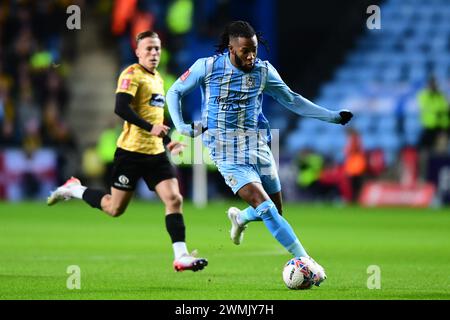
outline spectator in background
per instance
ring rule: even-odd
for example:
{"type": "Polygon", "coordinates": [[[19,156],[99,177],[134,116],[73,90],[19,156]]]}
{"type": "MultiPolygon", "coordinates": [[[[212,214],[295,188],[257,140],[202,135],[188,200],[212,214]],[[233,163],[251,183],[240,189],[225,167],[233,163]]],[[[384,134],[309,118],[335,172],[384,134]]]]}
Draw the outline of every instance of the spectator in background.
{"type": "Polygon", "coordinates": [[[316,196],[322,194],[322,191],[319,186],[319,179],[323,168],[324,160],[322,156],[308,149],[306,149],[301,151],[298,157],[297,162],[298,167],[297,184],[301,190],[306,192],[313,200],[316,196]]]}
{"type": "Polygon", "coordinates": [[[352,202],[356,202],[358,198],[363,182],[364,175],[366,170],[367,163],[366,162],[366,156],[364,151],[359,133],[353,128],[349,128],[347,131],[348,137],[347,143],[344,152],[345,156],[344,165],[344,169],[345,175],[349,178],[351,186],[352,192],[352,197],[351,195],[352,202]]]}
{"type": "Polygon", "coordinates": [[[191,30],[192,26],[192,18],[194,5],[192,0],[174,0],[170,5],[168,9],[167,16],[167,24],[170,31],[173,35],[183,35],[187,33],[191,30]]]}
{"type": "Polygon", "coordinates": [[[13,102],[10,95],[10,88],[11,82],[6,75],[2,75],[0,67],[0,146],[10,145],[14,143],[15,136],[14,132],[15,128],[15,110],[13,102]]]}
{"type": "Polygon", "coordinates": [[[31,198],[42,195],[46,188],[56,182],[51,168],[46,167],[46,163],[56,163],[59,173],[64,173],[66,165],[76,148],[74,137],[65,120],[69,96],[64,77],[67,73],[65,66],[68,52],[73,58],[74,50],[69,50],[67,38],[71,36],[66,31],[67,1],[0,1],[0,144],[2,152],[18,151],[17,159],[26,159],[16,174],[21,177],[21,191],[17,193],[17,199],[23,196],[31,198]],[[29,171],[32,161],[36,171],[29,171]],[[48,148],[47,152],[42,152],[44,148],[48,148]],[[54,66],[62,66],[58,69],[54,66]]]}
{"type": "Polygon", "coordinates": [[[18,105],[18,121],[20,124],[19,128],[22,138],[22,146],[27,153],[32,153],[39,148],[40,148],[42,143],[40,134],[41,128],[42,115],[41,111],[34,101],[33,97],[33,93],[30,89],[21,91],[21,93],[18,105]]]}
{"type": "Polygon", "coordinates": [[[351,203],[353,194],[352,189],[351,183],[349,178],[346,174],[344,165],[340,164],[328,163],[330,164],[325,164],[320,176],[319,182],[322,187],[325,188],[331,192],[331,195],[338,194],[341,200],[345,203],[351,203]]]}
{"type": "Polygon", "coordinates": [[[444,94],[439,90],[435,77],[431,76],[428,82],[428,86],[419,92],[417,97],[420,110],[421,123],[423,128],[419,143],[419,148],[423,150],[432,150],[435,145],[437,137],[441,132],[446,134],[449,127],[449,104],[444,94]]]}
{"type": "MultiPolygon", "coordinates": [[[[129,0],[115,0],[112,8],[111,29],[112,34],[118,38],[119,50],[121,62],[120,63],[120,69],[123,69],[127,65],[133,63],[135,58],[134,51],[137,48],[134,40],[136,35],[145,30],[155,30],[156,18],[151,9],[152,6],[147,1],[129,0]]],[[[157,2],[154,6],[158,7],[157,2]]]]}
{"type": "Polygon", "coordinates": [[[311,150],[305,149],[300,152],[297,161],[298,169],[297,184],[301,190],[305,192],[309,200],[317,201],[338,201],[351,202],[352,198],[351,187],[349,178],[344,173],[343,165],[335,163],[334,162],[311,150]]]}
{"type": "Polygon", "coordinates": [[[187,36],[192,29],[193,19],[193,13],[194,5],[192,0],[173,0],[170,4],[167,9],[166,23],[168,32],[167,37],[168,49],[172,54],[174,58],[170,64],[170,68],[175,74],[179,74],[184,71],[185,65],[189,64],[188,40],[187,36]]]}

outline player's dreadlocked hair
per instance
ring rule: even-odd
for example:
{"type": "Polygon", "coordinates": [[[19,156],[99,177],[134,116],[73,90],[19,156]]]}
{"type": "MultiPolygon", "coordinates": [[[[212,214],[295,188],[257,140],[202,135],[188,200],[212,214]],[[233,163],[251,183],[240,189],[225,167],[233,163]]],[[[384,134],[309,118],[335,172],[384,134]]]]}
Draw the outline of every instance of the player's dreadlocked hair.
{"type": "Polygon", "coordinates": [[[230,38],[235,37],[241,37],[250,38],[256,35],[258,42],[263,44],[263,45],[268,51],[268,47],[267,43],[260,33],[255,31],[249,23],[245,21],[234,21],[227,25],[224,30],[220,37],[220,43],[214,47],[218,48],[216,51],[220,53],[224,52],[228,47],[230,38]]]}

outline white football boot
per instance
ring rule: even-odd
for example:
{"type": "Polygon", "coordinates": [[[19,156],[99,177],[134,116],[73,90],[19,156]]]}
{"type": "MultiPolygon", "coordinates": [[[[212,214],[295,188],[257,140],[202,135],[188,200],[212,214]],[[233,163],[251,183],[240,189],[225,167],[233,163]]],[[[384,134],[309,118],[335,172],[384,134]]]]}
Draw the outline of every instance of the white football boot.
{"type": "Polygon", "coordinates": [[[238,221],[238,216],[240,212],[239,208],[234,207],[230,207],[228,210],[228,218],[230,219],[231,223],[230,237],[234,244],[238,245],[243,241],[244,231],[247,227],[246,225],[241,225],[238,221]]]}
{"type": "Polygon", "coordinates": [[[72,197],[71,187],[76,186],[80,186],[81,184],[80,180],[74,177],[72,177],[66,181],[63,185],[59,187],[54,191],[53,191],[47,199],[47,204],[50,206],[55,204],[61,201],[66,201],[72,198],[73,196],[72,197]]]}
{"type": "Polygon", "coordinates": [[[195,272],[201,270],[208,265],[208,261],[204,258],[200,258],[196,257],[197,255],[197,251],[195,250],[190,254],[185,254],[180,257],[173,262],[173,265],[176,272],[181,272],[187,270],[191,270],[195,272]]]}
{"type": "Polygon", "coordinates": [[[313,267],[314,271],[313,281],[315,286],[320,286],[321,283],[327,279],[327,277],[324,268],[316,262],[313,258],[309,257],[309,258],[313,264],[314,268],[313,267]]]}

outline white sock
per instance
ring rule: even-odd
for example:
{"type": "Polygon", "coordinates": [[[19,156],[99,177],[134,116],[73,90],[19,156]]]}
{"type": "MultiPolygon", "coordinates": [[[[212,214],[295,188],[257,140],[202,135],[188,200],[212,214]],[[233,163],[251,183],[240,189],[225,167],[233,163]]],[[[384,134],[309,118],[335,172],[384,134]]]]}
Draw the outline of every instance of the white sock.
{"type": "Polygon", "coordinates": [[[70,187],[70,191],[71,191],[73,197],[75,198],[82,199],[83,194],[87,187],[83,186],[79,185],[81,186],[74,186],[70,187]]]}
{"type": "Polygon", "coordinates": [[[174,252],[175,260],[179,259],[182,255],[187,254],[188,254],[188,252],[187,247],[185,242],[177,242],[173,243],[173,248],[174,252]]]}

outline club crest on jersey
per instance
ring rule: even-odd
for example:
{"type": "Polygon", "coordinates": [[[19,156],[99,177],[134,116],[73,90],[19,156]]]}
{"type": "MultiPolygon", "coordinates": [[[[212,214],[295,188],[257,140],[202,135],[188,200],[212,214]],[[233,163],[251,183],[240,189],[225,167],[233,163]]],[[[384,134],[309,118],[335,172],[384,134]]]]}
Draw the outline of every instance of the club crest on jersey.
{"type": "Polygon", "coordinates": [[[152,94],[150,101],[150,105],[152,106],[164,108],[165,103],[165,99],[164,95],[160,94],[152,94]]]}
{"type": "Polygon", "coordinates": [[[250,76],[246,76],[245,79],[245,85],[247,88],[251,88],[255,87],[256,83],[256,79],[254,77],[250,76]]]}

